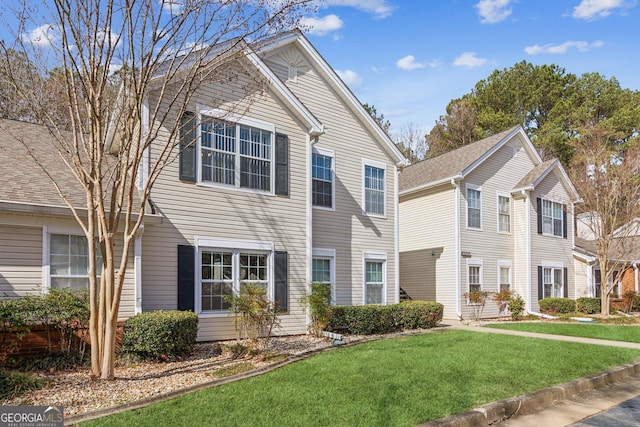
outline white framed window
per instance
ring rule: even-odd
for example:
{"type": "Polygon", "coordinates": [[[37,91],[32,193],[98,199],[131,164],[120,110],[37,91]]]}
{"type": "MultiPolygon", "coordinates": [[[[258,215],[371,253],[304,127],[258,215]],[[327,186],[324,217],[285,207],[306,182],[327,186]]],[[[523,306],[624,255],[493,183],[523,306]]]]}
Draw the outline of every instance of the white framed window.
{"type": "Polygon", "coordinates": [[[321,283],[330,286],[331,292],[330,303],[334,305],[336,300],[335,289],[335,250],[331,249],[313,249],[312,265],[312,283],[321,283]]]}
{"type": "Polygon", "coordinates": [[[498,291],[506,290],[508,291],[512,291],[511,281],[512,283],[511,272],[511,261],[498,261],[498,291]]]}
{"type": "Polygon", "coordinates": [[[387,257],[386,253],[365,252],[363,256],[364,274],[364,288],[363,290],[364,298],[363,304],[373,304],[382,305],[386,304],[387,263],[387,257]]]}
{"type": "MultiPolygon", "coordinates": [[[[620,298],[620,287],[619,276],[618,271],[614,271],[609,279],[609,284],[612,285],[610,296],[614,298],[620,298]]],[[[600,298],[602,294],[602,275],[600,269],[594,269],[594,279],[595,297],[600,298]]]]}
{"type": "Polygon", "coordinates": [[[197,274],[198,286],[196,286],[196,312],[205,313],[221,313],[225,315],[229,306],[224,297],[232,295],[239,295],[246,286],[251,285],[265,289],[267,297],[272,301],[274,297],[273,264],[274,247],[271,243],[237,240],[215,239],[196,237],[197,255],[197,274]]]}
{"type": "MultiPolygon", "coordinates": [[[[71,288],[75,290],[88,289],[89,283],[88,271],[89,267],[89,258],[87,238],[83,235],[52,233],[48,235],[48,267],[49,275],[48,282],[50,288],[55,289],[71,288]]],[[[102,268],[102,258],[99,250],[97,250],[97,275],[99,278],[102,268]]]]}
{"type": "Polygon", "coordinates": [[[541,298],[561,298],[565,296],[564,289],[565,284],[564,281],[564,269],[562,263],[555,263],[543,262],[542,267],[542,294],[541,298]]]}
{"type": "Polygon", "coordinates": [[[467,208],[467,228],[472,229],[481,229],[481,187],[471,184],[466,184],[467,208]]]}
{"type": "Polygon", "coordinates": [[[511,199],[510,195],[498,193],[497,196],[498,228],[498,233],[511,233],[511,199]]]}
{"type": "Polygon", "coordinates": [[[386,188],[385,184],[386,174],[386,164],[379,162],[368,160],[363,160],[363,196],[364,212],[369,215],[386,217],[386,188]]]}
{"type": "Polygon", "coordinates": [[[563,207],[561,203],[554,202],[549,200],[543,199],[542,202],[542,233],[548,235],[563,237],[563,231],[564,227],[563,222],[563,207]]]}
{"type": "Polygon", "coordinates": [[[472,292],[481,291],[483,288],[483,264],[482,259],[477,259],[469,258],[467,261],[467,263],[468,292],[472,292]]]}
{"type": "Polygon", "coordinates": [[[272,192],[274,187],[273,180],[273,161],[275,128],[271,125],[255,120],[237,118],[236,122],[215,117],[222,114],[217,112],[211,115],[203,114],[200,121],[199,132],[199,151],[200,155],[199,182],[205,184],[221,185],[264,192],[272,192]]]}
{"type": "Polygon", "coordinates": [[[315,148],[312,155],[312,203],[314,207],[334,209],[335,194],[334,187],[334,151],[315,148]]]}

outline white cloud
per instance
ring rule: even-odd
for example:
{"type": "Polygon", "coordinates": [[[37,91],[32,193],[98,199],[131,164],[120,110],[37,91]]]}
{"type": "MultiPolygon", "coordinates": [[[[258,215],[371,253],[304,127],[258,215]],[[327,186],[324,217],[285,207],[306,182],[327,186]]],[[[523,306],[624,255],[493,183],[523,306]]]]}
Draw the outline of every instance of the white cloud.
{"type": "Polygon", "coordinates": [[[555,45],[549,44],[541,46],[536,44],[536,45],[525,47],[524,51],[528,54],[532,55],[545,54],[565,54],[569,49],[574,48],[581,52],[585,52],[593,48],[598,48],[604,45],[603,41],[598,40],[592,43],[584,41],[567,41],[561,44],[555,45]]]}
{"type": "Polygon", "coordinates": [[[322,18],[314,17],[305,17],[301,18],[300,23],[301,27],[305,29],[307,33],[320,36],[325,35],[331,32],[338,30],[343,27],[343,22],[336,14],[331,14],[322,18]]]}
{"type": "Polygon", "coordinates": [[[411,71],[416,69],[425,68],[425,65],[420,63],[416,62],[414,55],[408,55],[396,61],[396,66],[401,69],[407,71],[411,71]]]}
{"type": "Polygon", "coordinates": [[[512,9],[508,7],[511,0],[480,0],[474,7],[478,10],[478,14],[481,18],[481,23],[486,24],[494,24],[502,21],[508,17],[512,13],[512,9]]]}
{"type": "Polygon", "coordinates": [[[572,15],[575,19],[583,19],[588,21],[609,16],[614,9],[627,9],[635,6],[635,2],[627,2],[624,0],[582,0],[578,6],[574,7],[574,11],[572,15]]]}
{"type": "Polygon", "coordinates": [[[172,15],[179,15],[183,11],[185,6],[183,1],[177,0],[159,0],[161,1],[163,10],[171,14],[172,15]]]}
{"type": "Polygon", "coordinates": [[[380,19],[385,18],[391,15],[394,9],[395,8],[388,4],[386,0],[326,0],[317,3],[319,7],[326,6],[343,6],[352,7],[374,15],[375,17],[380,19]]]}
{"type": "Polygon", "coordinates": [[[45,24],[30,31],[31,32],[23,33],[21,36],[22,41],[26,43],[30,43],[36,46],[40,46],[44,47],[49,46],[54,42],[59,39],[59,33],[53,25],[49,24],[45,24]]]}
{"type": "Polygon", "coordinates": [[[455,66],[459,66],[471,68],[474,68],[482,66],[488,62],[485,58],[480,58],[476,56],[478,54],[475,52],[464,52],[454,60],[453,65],[455,66]]]}
{"type": "Polygon", "coordinates": [[[353,89],[354,88],[359,87],[362,83],[362,79],[355,71],[349,70],[340,71],[342,70],[336,70],[336,72],[346,85],[353,89]]]}

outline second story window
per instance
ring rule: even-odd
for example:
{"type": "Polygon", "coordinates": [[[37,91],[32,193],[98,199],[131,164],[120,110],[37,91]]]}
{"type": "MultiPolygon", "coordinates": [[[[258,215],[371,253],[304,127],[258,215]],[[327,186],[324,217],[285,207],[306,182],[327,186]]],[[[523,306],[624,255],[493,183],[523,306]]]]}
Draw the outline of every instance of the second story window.
{"type": "Polygon", "coordinates": [[[333,208],[333,156],[327,152],[328,153],[322,152],[314,152],[312,160],[312,200],[313,206],[328,208],[333,208]]]}
{"type": "Polygon", "coordinates": [[[263,191],[271,191],[272,147],[272,132],[254,127],[217,120],[208,119],[201,122],[201,181],[222,184],[263,191]]]}
{"type": "Polygon", "coordinates": [[[481,229],[481,191],[480,187],[477,187],[468,185],[466,189],[467,199],[467,228],[481,229]]]}
{"type": "Polygon", "coordinates": [[[547,200],[542,200],[542,233],[556,236],[563,237],[563,209],[561,204],[547,200]]]}
{"type": "Polygon", "coordinates": [[[510,233],[510,198],[506,196],[498,195],[498,231],[502,233],[510,233]]]}
{"type": "Polygon", "coordinates": [[[365,213],[370,214],[384,216],[385,214],[385,170],[383,164],[365,162],[364,167],[364,197],[365,213]]]}

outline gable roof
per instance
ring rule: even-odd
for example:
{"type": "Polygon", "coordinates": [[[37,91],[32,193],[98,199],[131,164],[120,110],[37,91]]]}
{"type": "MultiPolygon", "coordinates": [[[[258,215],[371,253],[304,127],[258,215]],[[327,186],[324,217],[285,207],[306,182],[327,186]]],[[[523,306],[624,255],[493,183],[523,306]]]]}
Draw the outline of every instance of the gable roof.
{"type": "Polygon", "coordinates": [[[516,184],[512,190],[513,193],[523,191],[523,190],[528,191],[532,190],[550,173],[556,169],[562,176],[562,181],[573,201],[580,201],[580,196],[570,180],[566,172],[562,166],[559,160],[554,158],[546,161],[536,166],[516,184]]]}
{"type": "MultiPolygon", "coordinates": [[[[609,252],[609,256],[612,262],[635,262],[640,261],[640,236],[629,236],[631,237],[617,238],[613,238],[609,252]]],[[[582,253],[593,257],[597,257],[596,241],[575,237],[575,250],[582,253]]]]}
{"type": "Polygon", "coordinates": [[[277,35],[259,48],[258,53],[263,55],[269,52],[290,44],[295,44],[302,49],[305,54],[316,64],[318,68],[325,76],[341,98],[354,113],[359,120],[367,127],[383,146],[396,160],[398,164],[405,166],[409,164],[408,160],[401,152],[389,136],[371,116],[364,108],[362,104],[329,64],[308,40],[300,30],[295,30],[277,35]]]}
{"type": "Polygon", "coordinates": [[[519,132],[525,133],[520,125],[512,128],[432,158],[426,159],[403,169],[400,176],[399,190],[400,194],[413,192],[455,179],[461,179],[476,167],[519,132]]]}

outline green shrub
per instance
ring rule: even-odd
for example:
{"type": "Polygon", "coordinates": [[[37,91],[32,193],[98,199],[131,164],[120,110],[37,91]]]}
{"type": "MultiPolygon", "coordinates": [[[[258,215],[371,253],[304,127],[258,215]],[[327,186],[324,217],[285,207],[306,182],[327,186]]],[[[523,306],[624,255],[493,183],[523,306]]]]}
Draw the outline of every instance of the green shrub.
{"type": "Polygon", "coordinates": [[[636,292],[634,291],[626,291],[622,296],[622,306],[624,312],[628,314],[632,311],[635,304],[636,296],[636,292]]]}
{"type": "Polygon", "coordinates": [[[25,373],[10,370],[0,369],[0,399],[8,399],[19,395],[31,390],[42,388],[44,384],[43,380],[25,373]]]}
{"type": "Polygon", "coordinates": [[[133,356],[145,360],[165,360],[188,355],[191,351],[196,339],[198,324],[198,318],[195,313],[184,311],[159,311],[142,313],[128,319],[124,323],[123,340],[120,352],[126,355],[133,356]]]}
{"type": "Polygon", "coordinates": [[[410,300],[389,306],[393,312],[396,324],[399,329],[427,329],[435,327],[442,319],[444,306],[438,302],[410,300]]]}
{"type": "Polygon", "coordinates": [[[310,328],[314,333],[318,333],[326,328],[328,323],[331,310],[331,286],[323,283],[311,283],[311,294],[301,299],[302,304],[308,305],[311,323],[310,328]]]}
{"type": "Polygon", "coordinates": [[[332,306],[327,330],[359,335],[383,334],[403,329],[428,328],[434,327],[438,322],[442,320],[443,308],[442,304],[424,301],[408,301],[385,306],[375,305],[353,306],[332,306]]]}
{"type": "Polygon", "coordinates": [[[539,301],[540,310],[544,313],[551,314],[563,314],[575,312],[576,308],[576,303],[574,300],[567,298],[544,298],[539,301]]]}
{"type": "Polygon", "coordinates": [[[633,308],[633,311],[637,312],[640,311],[640,295],[636,295],[633,308]]]}
{"type": "Polygon", "coordinates": [[[235,317],[235,326],[238,333],[238,340],[245,338],[248,339],[251,346],[257,348],[262,344],[262,348],[266,348],[272,332],[275,327],[279,326],[278,308],[275,302],[269,300],[266,294],[266,290],[261,287],[247,284],[242,286],[242,290],[239,295],[228,295],[223,300],[229,304],[229,313],[235,317]]]}
{"type": "Polygon", "coordinates": [[[587,314],[597,314],[601,312],[601,299],[599,298],[582,297],[576,300],[576,311],[587,314]]]}
{"type": "Polygon", "coordinates": [[[508,304],[508,308],[510,313],[513,320],[518,320],[522,315],[525,309],[525,301],[520,295],[516,294],[512,294],[509,299],[508,304]]]}

